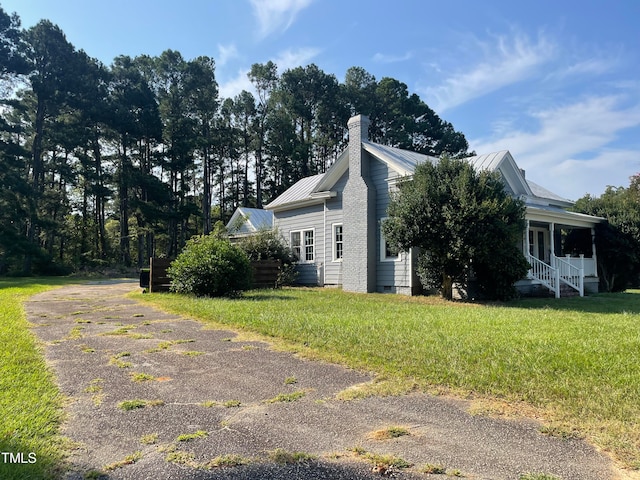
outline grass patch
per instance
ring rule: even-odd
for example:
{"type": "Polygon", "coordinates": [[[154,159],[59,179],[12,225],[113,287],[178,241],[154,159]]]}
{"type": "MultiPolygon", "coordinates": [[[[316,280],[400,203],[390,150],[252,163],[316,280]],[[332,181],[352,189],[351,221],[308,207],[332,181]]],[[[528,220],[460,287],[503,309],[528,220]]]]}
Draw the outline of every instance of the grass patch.
{"type": "Polygon", "coordinates": [[[297,383],[297,380],[295,376],[290,376],[286,378],[285,377],[284,384],[287,385],[292,385],[297,383]]]}
{"type": "Polygon", "coordinates": [[[118,408],[125,411],[129,411],[143,408],[148,407],[160,406],[164,405],[164,401],[160,400],[148,400],[135,399],[123,401],[118,403],[118,408]]]}
{"type": "Polygon", "coordinates": [[[239,407],[241,406],[241,402],[237,400],[229,400],[222,403],[223,407],[228,408],[232,408],[239,407]]]}
{"type": "Polygon", "coordinates": [[[183,355],[193,357],[203,355],[205,354],[205,352],[199,351],[186,351],[182,352],[179,352],[183,355]]]}
{"type": "Polygon", "coordinates": [[[446,469],[443,466],[439,465],[430,464],[426,464],[417,470],[421,473],[432,475],[442,475],[446,473],[446,469]]]}
{"type": "Polygon", "coordinates": [[[248,464],[252,462],[252,459],[238,455],[234,454],[229,454],[225,455],[219,456],[213,459],[209,462],[205,464],[204,468],[211,469],[225,467],[234,467],[248,464]]]}
{"type": "Polygon", "coordinates": [[[128,326],[123,326],[115,330],[108,332],[103,333],[100,335],[107,336],[124,336],[128,335],[131,330],[137,328],[137,326],[135,325],[130,325],[128,326]]]}
{"type": "Polygon", "coordinates": [[[141,436],[140,441],[140,443],[147,445],[153,445],[157,443],[159,437],[158,433],[150,433],[152,434],[148,434],[141,436]]]}
{"type": "Polygon", "coordinates": [[[130,376],[132,381],[134,382],[141,383],[143,382],[156,380],[156,377],[152,375],[140,372],[130,372],[130,376]]]}
{"type": "Polygon", "coordinates": [[[199,430],[195,432],[190,434],[183,434],[179,435],[176,439],[176,441],[181,442],[187,442],[195,439],[207,437],[208,436],[208,432],[201,430],[199,430]]]}
{"type": "Polygon", "coordinates": [[[409,436],[410,432],[406,428],[402,427],[393,426],[385,429],[378,430],[371,433],[370,437],[375,440],[385,440],[402,437],[403,436],[409,436]]]}
{"type": "Polygon", "coordinates": [[[138,340],[141,339],[149,339],[153,338],[153,335],[151,334],[133,333],[129,333],[127,336],[132,339],[138,340]]]}
{"type": "Polygon", "coordinates": [[[143,457],[142,452],[137,451],[127,456],[123,459],[110,464],[103,467],[103,470],[110,471],[130,465],[135,463],[143,457]]]}
{"type": "Polygon", "coordinates": [[[65,452],[64,443],[57,433],[62,415],[62,399],[51,374],[44,361],[36,339],[30,330],[22,304],[30,296],[71,282],[65,279],[56,278],[22,279],[0,279],[0,451],[16,454],[22,452],[33,452],[37,459],[36,463],[19,465],[0,462],[0,478],[7,480],[30,478],[57,478],[62,474],[60,470],[65,452]]]}
{"type": "Polygon", "coordinates": [[[165,461],[178,464],[190,466],[195,466],[195,455],[190,452],[175,450],[176,451],[171,451],[165,456],[165,461]]]}
{"type": "Polygon", "coordinates": [[[78,339],[82,338],[82,331],[85,327],[77,326],[71,329],[67,337],[65,338],[72,340],[78,339]]]}
{"type": "Polygon", "coordinates": [[[278,449],[268,452],[268,459],[273,462],[283,465],[304,463],[318,458],[314,455],[303,452],[295,451],[297,452],[290,452],[280,448],[278,449]]]}
{"type": "Polygon", "coordinates": [[[560,422],[616,456],[626,466],[640,469],[640,427],[636,419],[640,417],[640,324],[637,320],[640,309],[640,292],[595,295],[583,298],[549,299],[528,299],[502,304],[474,304],[447,302],[437,298],[348,293],[333,289],[285,288],[277,291],[251,291],[237,299],[194,298],[173,294],[133,295],[139,300],[219,326],[229,326],[262,334],[297,352],[379,374],[408,388],[435,389],[526,404],[550,421],[560,422]]]}
{"type": "Polygon", "coordinates": [[[119,368],[129,368],[134,365],[130,362],[124,361],[121,359],[124,357],[128,357],[131,355],[130,352],[120,352],[110,357],[109,361],[109,365],[113,365],[119,368]]]}
{"type": "Polygon", "coordinates": [[[392,468],[402,469],[411,467],[413,465],[400,457],[392,456],[394,455],[379,454],[370,452],[359,446],[348,449],[348,451],[352,452],[355,456],[363,458],[372,462],[377,467],[384,467],[385,469],[392,468]]]}
{"type": "Polygon", "coordinates": [[[291,402],[296,401],[300,399],[305,396],[305,391],[297,391],[290,393],[281,393],[274,397],[265,401],[265,403],[272,403],[291,402]]]}
{"type": "Polygon", "coordinates": [[[103,382],[104,380],[100,378],[96,378],[96,379],[91,380],[89,386],[84,389],[84,392],[89,393],[99,393],[103,391],[103,382]]]}
{"type": "Polygon", "coordinates": [[[211,408],[219,404],[218,402],[209,400],[210,401],[205,401],[200,403],[199,405],[206,408],[211,408]]]}

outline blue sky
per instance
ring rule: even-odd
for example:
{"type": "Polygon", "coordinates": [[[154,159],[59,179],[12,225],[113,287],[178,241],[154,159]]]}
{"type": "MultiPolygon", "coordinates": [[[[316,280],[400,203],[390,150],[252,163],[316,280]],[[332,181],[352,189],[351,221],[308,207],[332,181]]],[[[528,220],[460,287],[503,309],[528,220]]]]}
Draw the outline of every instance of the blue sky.
{"type": "Polygon", "coordinates": [[[442,117],[464,133],[477,154],[508,149],[530,179],[563,196],[574,200],[588,193],[599,196],[608,185],[628,186],[628,177],[640,171],[640,0],[538,0],[531,2],[492,0],[429,1],[425,0],[185,0],[181,2],[165,0],[0,0],[5,11],[18,13],[25,28],[45,18],[60,26],[74,46],[109,65],[116,55],[156,55],[169,48],[180,51],[187,60],[203,54],[214,58],[221,94],[227,98],[251,87],[245,75],[252,63],[274,60],[280,70],[313,63],[342,81],[349,66],[361,66],[379,79],[389,76],[404,82],[442,117]]]}

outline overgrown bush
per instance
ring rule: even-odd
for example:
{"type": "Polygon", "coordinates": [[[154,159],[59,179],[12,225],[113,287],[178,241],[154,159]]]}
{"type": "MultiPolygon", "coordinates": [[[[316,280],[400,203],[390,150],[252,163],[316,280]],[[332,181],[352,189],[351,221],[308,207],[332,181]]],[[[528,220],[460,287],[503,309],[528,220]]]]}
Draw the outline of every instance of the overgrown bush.
{"type": "Polygon", "coordinates": [[[247,255],[251,261],[274,260],[279,260],[281,263],[281,271],[277,282],[278,286],[286,285],[290,285],[294,283],[297,275],[294,265],[296,259],[290,248],[278,232],[273,230],[264,230],[252,235],[248,236],[239,241],[238,245],[247,255]]]}
{"type": "Polygon", "coordinates": [[[230,243],[228,239],[222,238],[216,235],[194,237],[188,241],[184,249],[168,269],[168,274],[171,279],[171,290],[175,292],[193,294],[200,296],[235,296],[251,287],[251,272],[250,261],[246,253],[239,247],[230,243]]]}

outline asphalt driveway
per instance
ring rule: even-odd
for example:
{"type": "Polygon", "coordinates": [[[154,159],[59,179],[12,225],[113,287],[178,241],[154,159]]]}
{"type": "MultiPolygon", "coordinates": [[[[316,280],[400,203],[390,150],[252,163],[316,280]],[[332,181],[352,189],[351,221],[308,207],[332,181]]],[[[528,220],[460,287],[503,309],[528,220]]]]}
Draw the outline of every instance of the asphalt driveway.
{"type": "Polygon", "coordinates": [[[34,332],[43,343],[46,360],[52,368],[67,402],[63,434],[74,442],[67,479],[101,478],[118,479],[367,479],[390,475],[394,478],[452,478],[419,473],[426,464],[442,466],[449,475],[458,474],[466,478],[518,480],[525,473],[545,473],[566,480],[600,480],[617,478],[610,460],[582,440],[556,438],[541,434],[537,422],[506,420],[468,414],[466,402],[422,394],[344,401],[335,399],[337,393],[353,385],[373,380],[370,375],[331,364],[306,360],[271,349],[269,343],[239,340],[233,331],[207,329],[202,323],[162,312],[124,297],[126,293],[139,287],[135,283],[118,281],[69,286],[35,295],[25,306],[34,332]],[[402,458],[413,467],[387,470],[374,468],[384,455],[402,458]],[[378,433],[392,427],[403,427],[408,434],[386,440],[378,433]]]}

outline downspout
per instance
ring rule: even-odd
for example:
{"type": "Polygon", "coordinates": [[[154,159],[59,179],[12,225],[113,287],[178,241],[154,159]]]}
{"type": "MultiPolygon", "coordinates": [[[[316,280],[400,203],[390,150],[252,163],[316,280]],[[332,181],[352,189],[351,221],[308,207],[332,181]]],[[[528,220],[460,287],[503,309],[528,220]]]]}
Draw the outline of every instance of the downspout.
{"type": "MultiPolygon", "coordinates": [[[[327,218],[327,200],[325,199],[323,203],[323,267],[322,271],[323,279],[323,286],[327,285],[326,284],[326,276],[327,254],[327,218]]],[[[331,229],[329,240],[333,247],[333,229],[331,229]]]]}

